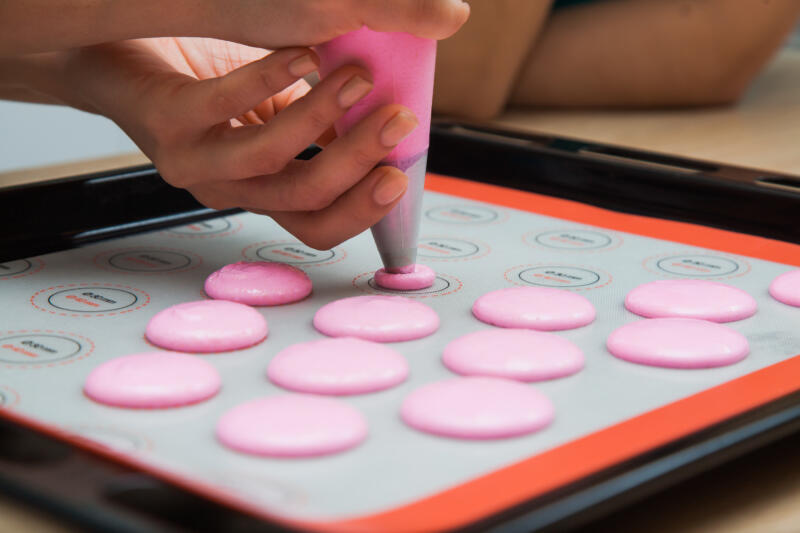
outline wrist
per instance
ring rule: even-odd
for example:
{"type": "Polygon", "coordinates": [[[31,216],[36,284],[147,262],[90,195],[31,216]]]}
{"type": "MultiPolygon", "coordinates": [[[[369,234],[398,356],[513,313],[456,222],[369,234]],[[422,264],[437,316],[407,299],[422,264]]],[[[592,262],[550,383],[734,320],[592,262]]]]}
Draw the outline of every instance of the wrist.
{"type": "Polygon", "coordinates": [[[41,103],[69,105],[90,112],[98,112],[81,95],[79,91],[75,91],[68,80],[67,75],[68,52],[45,52],[0,58],[0,95],[16,100],[41,103]]]}

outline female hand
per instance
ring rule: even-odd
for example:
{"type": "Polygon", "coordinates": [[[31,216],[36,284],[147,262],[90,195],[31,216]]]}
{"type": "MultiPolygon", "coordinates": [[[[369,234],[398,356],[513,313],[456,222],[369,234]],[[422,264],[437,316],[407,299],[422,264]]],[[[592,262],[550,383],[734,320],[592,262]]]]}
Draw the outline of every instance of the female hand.
{"type": "Polygon", "coordinates": [[[180,35],[216,38],[268,49],[315,45],[366,25],[377,31],[405,31],[425,38],[444,39],[456,32],[469,16],[469,6],[461,0],[169,0],[146,0],[107,2],[92,2],[72,0],[26,0],[0,2],[0,57],[11,54],[52,51],[130,39],[180,35]]]}
{"type": "Polygon", "coordinates": [[[204,39],[150,39],[89,47],[75,52],[66,71],[85,87],[86,105],[118,123],[153,161],[166,181],[191,192],[201,203],[213,208],[240,207],[270,216],[305,243],[316,248],[327,249],[373,225],[390,210],[406,190],[407,177],[393,167],[375,167],[418,123],[410,111],[396,104],[380,108],[341,138],[336,138],[310,161],[298,161],[293,158],[326,132],[345,111],[372,89],[369,73],[354,65],[341,68],[311,89],[300,78],[315,70],[319,59],[310,48],[285,48],[253,62],[263,51],[219,41],[204,39]]]}

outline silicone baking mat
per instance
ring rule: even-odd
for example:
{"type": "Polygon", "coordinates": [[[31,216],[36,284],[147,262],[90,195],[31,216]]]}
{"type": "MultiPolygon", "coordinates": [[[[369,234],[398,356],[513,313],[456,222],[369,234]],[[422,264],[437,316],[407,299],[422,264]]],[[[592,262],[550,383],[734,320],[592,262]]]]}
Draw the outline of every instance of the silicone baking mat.
{"type": "Polygon", "coordinates": [[[310,326],[314,311],[329,301],[355,295],[392,293],[377,288],[370,277],[380,261],[368,232],[328,251],[315,251],[301,244],[265,216],[238,214],[0,265],[0,397],[5,414],[96,445],[97,449],[158,472],[175,482],[263,516],[310,528],[348,530],[442,528],[462,525],[800,388],[796,355],[800,353],[800,310],[774,301],[766,291],[771,280],[800,263],[800,246],[696,226],[617,213],[568,201],[443,177],[429,176],[418,259],[437,270],[436,283],[429,289],[404,294],[432,306],[442,318],[440,331],[424,339],[392,344],[410,363],[410,378],[399,386],[382,392],[342,398],[367,416],[370,434],[362,445],[345,453],[312,459],[274,459],[249,456],[226,449],[213,438],[214,425],[225,411],[252,398],[284,392],[265,378],[270,358],[290,344],[323,337],[310,326]],[[488,291],[516,285],[545,286],[580,292],[597,307],[597,320],[587,327],[556,333],[576,343],[586,355],[586,368],[571,377],[531,384],[552,399],[557,414],[552,426],[528,436],[490,441],[469,441],[431,436],[411,429],[398,418],[402,398],[421,385],[454,376],[441,363],[442,348],[455,337],[487,327],[469,313],[475,299],[488,291]],[[207,402],[175,409],[131,410],[97,405],[82,394],[83,380],[94,367],[117,356],[154,349],[142,338],[146,323],[157,312],[173,304],[204,298],[202,287],[206,275],[226,264],[244,259],[286,262],[304,268],[314,282],[313,296],[294,305],[259,309],[271,326],[268,340],[247,350],[198,356],[212,363],[223,376],[223,391],[207,402]],[[722,281],[753,294],[760,306],[756,316],[727,325],[747,336],[752,353],[738,364],[715,369],[685,370],[646,367],[618,360],[605,351],[604,341],[615,328],[640,318],[623,309],[624,295],[641,283],[668,278],[695,278],[722,281]]]}

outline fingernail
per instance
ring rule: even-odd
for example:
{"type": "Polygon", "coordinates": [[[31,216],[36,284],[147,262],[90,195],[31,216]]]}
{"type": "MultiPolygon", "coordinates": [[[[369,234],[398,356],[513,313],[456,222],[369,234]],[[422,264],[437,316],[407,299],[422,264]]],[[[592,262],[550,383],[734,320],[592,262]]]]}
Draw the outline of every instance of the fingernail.
{"type": "Polygon", "coordinates": [[[408,181],[406,175],[396,172],[386,171],[376,185],[373,191],[373,199],[379,205],[384,206],[390,204],[402,195],[406,191],[408,181]]]}
{"type": "Polygon", "coordinates": [[[373,84],[357,75],[354,75],[340,90],[338,96],[338,101],[340,106],[345,109],[349,108],[366,95],[372,90],[373,84]]]}
{"type": "Polygon", "coordinates": [[[404,139],[418,126],[418,122],[416,118],[412,113],[405,111],[400,111],[388,122],[384,126],[380,134],[380,140],[383,145],[387,147],[392,147],[398,144],[404,139]]]}
{"type": "Polygon", "coordinates": [[[291,75],[300,78],[318,69],[318,65],[314,61],[310,55],[306,54],[290,62],[288,66],[288,70],[291,75]]]}

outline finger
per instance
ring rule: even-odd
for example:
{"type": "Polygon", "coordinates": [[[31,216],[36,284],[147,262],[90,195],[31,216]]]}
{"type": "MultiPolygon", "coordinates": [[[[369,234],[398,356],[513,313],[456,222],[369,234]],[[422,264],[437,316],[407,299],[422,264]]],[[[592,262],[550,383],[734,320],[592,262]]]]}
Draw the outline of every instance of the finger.
{"type": "Polygon", "coordinates": [[[362,67],[346,66],[337,70],[305,95],[281,111],[269,122],[261,126],[217,130],[205,140],[206,145],[198,152],[203,161],[203,167],[217,173],[223,172],[233,179],[244,179],[259,175],[277,174],[296,156],[326,133],[344,112],[373,89],[367,73],[362,67]]]}
{"type": "Polygon", "coordinates": [[[311,212],[267,212],[273,219],[307,245],[320,250],[327,250],[367,229],[378,222],[395,206],[407,189],[408,179],[401,170],[386,166],[374,169],[362,180],[325,209],[311,212]]]}
{"type": "MultiPolygon", "coordinates": [[[[219,209],[233,207],[247,207],[264,211],[319,211],[334,203],[336,199],[361,180],[404,138],[417,126],[417,120],[409,110],[398,105],[390,105],[378,109],[342,137],[338,138],[310,161],[290,160],[280,172],[246,179],[211,182],[188,188],[200,202],[219,209]]],[[[259,126],[243,126],[238,129],[255,128],[259,126]]]]}
{"type": "Polygon", "coordinates": [[[371,29],[379,31],[399,31],[408,32],[421,37],[435,39],[445,39],[455,33],[468,19],[470,11],[469,5],[461,0],[359,0],[357,11],[363,18],[363,23],[371,29]]]}
{"type": "Polygon", "coordinates": [[[309,207],[313,210],[324,208],[366,175],[418,126],[417,118],[407,109],[399,105],[391,105],[382,107],[353,128],[347,134],[334,140],[320,153],[308,162],[302,173],[292,176],[293,182],[287,183],[284,189],[284,202],[300,210],[309,207]],[[302,201],[307,198],[315,198],[315,203],[311,206],[292,204],[298,200],[302,201]]]}
{"type": "Polygon", "coordinates": [[[260,60],[252,62],[218,78],[211,78],[188,85],[186,89],[188,94],[182,96],[183,107],[186,111],[186,116],[195,117],[198,126],[206,126],[222,123],[245,114],[257,107],[260,103],[290,86],[303,76],[317,69],[319,62],[317,55],[308,48],[290,48],[277,51],[260,60]]]}

